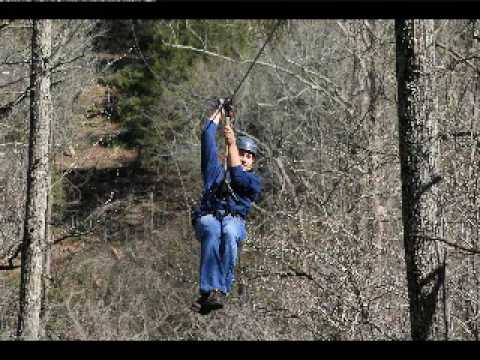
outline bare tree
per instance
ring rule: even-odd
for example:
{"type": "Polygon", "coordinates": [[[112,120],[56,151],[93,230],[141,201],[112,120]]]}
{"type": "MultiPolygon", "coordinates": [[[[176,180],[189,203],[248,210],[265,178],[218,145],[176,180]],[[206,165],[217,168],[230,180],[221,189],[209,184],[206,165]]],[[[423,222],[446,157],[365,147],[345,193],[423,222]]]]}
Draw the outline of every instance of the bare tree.
{"type": "Polygon", "coordinates": [[[42,317],[45,307],[45,286],[47,277],[49,251],[48,226],[48,197],[50,182],[49,159],[50,127],[52,115],[51,110],[49,60],[51,52],[51,33],[52,25],[50,20],[33,20],[32,43],[31,85],[30,96],[30,125],[26,205],[26,212],[24,224],[24,235],[21,253],[22,263],[21,268],[20,307],[18,321],[17,335],[26,339],[37,339],[44,335],[44,326],[42,317]]]}
{"type": "Polygon", "coordinates": [[[399,130],[399,152],[401,164],[402,192],[402,207],[405,253],[410,309],[411,337],[415,340],[424,340],[440,336],[447,337],[447,327],[443,322],[447,320],[440,310],[445,310],[446,299],[439,296],[441,290],[444,290],[446,253],[435,240],[440,236],[441,216],[438,204],[439,163],[438,113],[436,100],[434,20],[400,20],[395,23],[398,94],[399,130]],[[443,329],[443,334],[438,334],[443,329]]]}

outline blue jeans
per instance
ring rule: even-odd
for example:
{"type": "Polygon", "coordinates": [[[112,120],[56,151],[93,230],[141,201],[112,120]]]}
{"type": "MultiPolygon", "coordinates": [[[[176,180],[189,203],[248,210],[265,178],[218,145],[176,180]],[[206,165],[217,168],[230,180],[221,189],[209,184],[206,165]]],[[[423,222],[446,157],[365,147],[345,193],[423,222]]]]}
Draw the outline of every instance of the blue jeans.
{"type": "Polygon", "coordinates": [[[246,233],[245,220],[240,217],[228,215],[220,219],[210,214],[199,217],[196,221],[194,225],[197,238],[201,243],[200,276],[200,294],[207,294],[214,289],[218,289],[226,294],[230,292],[234,281],[234,271],[238,254],[238,248],[241,243],[246,237],[246,233]]]}

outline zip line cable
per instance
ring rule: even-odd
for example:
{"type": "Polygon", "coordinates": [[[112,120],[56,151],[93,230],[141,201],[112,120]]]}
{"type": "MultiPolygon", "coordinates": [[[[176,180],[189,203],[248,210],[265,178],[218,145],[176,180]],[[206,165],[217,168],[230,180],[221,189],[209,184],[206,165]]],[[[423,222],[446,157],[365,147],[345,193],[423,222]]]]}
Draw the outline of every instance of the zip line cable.
{"type": "Polygon", "coordinates": [[[275,32],[279,26],[284,20],[280,19],[281,20],[277,20],[277,24],[274,27],[263,45],[252,62],[250,66],[242,79],[239,84],[234,91],[232,97],[231,95],[232,102],[240,88],[243,83],[244,82],[256,63],[266,46],[271,40],[275,32]]]}
{"type": "MultiPolygon", "coordinates": [[[[233,104],[233,101],[236,95],[246,79],[261,55],[266,46],[271,40],[273,36],[277,29],[284,20],[283,19],[279,19],[268,36],[263,45],[258,52],[241,80],[235,89],[231,97],[230,98],[230,104],[233,104]]],[[[213,116],[216,116],[217,114],[222,108],[224,104],[224,99],[221,99],[221,101],[220,105],[215,112],[213,116]]]]}
{"type": "MultiPolygon", "coordinates": [[[[227,125],[232,125],[231,120],[231,116],[235,120],[235,115],[232,116],[231,106],[233,105],[233,101],[235,96],[253,68],[266,46],[270,42],[273,37],[273,35],[283,20],[277,20],[277,22],[270,33],[263,45],[260,49],[241,80],[230,98],[228,105],[230,111],[226,111],[227,99],[220,100],[220,105],[215,112],[213,116],[216,116],[219,111],[223,108],[227,114],[224,120],[227,125]]],[[[224,183],[227,188],[234,198],[239,201],[230,185],[230,180],[225,176],[223,184],[224,183]]],[[[229,156],[229,150],[226,139],[224,167],[226,173],[228,168],[227,160],[229,156]]]]}
{"type": "MultiPolygon", "coordinates": [[[[232,102],[246,79],[258,60],[266,46],[272,39],[274,34],[280,25],[284,21],[283,19],[279,19],[268,36],[266,40],[258,52],[241,80],[235,89],[231,97],[232,102]]],[[[131,24],[131,29],[135,42],[135,46],[139,53],[145,65],[157,80],[159,80],[157,75],[150,66],[145,58],[143,53],[140,48],[138,39],[136,35],[134,22],[132,19],[131,24]]]]}
{"type": "MultiPolygon", "coordinates": [[[[271,40],[274,34],[280,25],[285,20],[279,19],[275,25],[262,46],[259,50],[243,77],[235,89],[230,99],[230,104],[232,104],[235,97],[243,84],[255,65],[264,50],[266,46],[271,40]]],[[[145,65],[156,79],[159,80],[159,78],[155,72],[150,66],[143,53],[140,48],[138,39],[135,30],[135,24],[133,20],[131,22],[131,29],[135,42],[135,46],[139,53],[145,65]]],[[[223,100],[214,115],[215,116],[220,109],[223,108],[224,103],[223,100]]]]}

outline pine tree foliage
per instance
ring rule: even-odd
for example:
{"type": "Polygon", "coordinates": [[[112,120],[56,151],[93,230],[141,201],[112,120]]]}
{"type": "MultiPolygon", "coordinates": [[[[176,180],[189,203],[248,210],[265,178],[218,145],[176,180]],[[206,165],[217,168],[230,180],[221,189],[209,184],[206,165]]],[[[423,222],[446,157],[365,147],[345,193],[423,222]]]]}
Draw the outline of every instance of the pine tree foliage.
{"type": "MultiPolygon", "coordinates": [[[[214,65],[208,56],[181,49],[173,49],[167,44],[185,44],[192,47],[220,53],[229,57],[238,58],[247,48],[249,33],[244,29],[246,22],[236,21],[177,20],[173,21],[130,20],[110,22],[106,37],[114,39],[108,51],[123,51],[129,54],[124,61],[118,63],[108,81],[118,94],[118,118],[128,134],[125,138],[129,146],[140,146],[148,150],[143,160],[152,161],[158,156],[166,153],[165,144],[169,143],[190,124],[192,119],[188,117],[184,107],[192,104],[182,104],[178,99],[186,97],[179,88],[188,86],[196,64],[205,63],[208,72],[213,72],[214,65]],[[156,146],[158,151],[150,153],[156,146]],[[124,48],[119,47],[123,42],[124,48]]],[[[202,99],[205,105],[207,99],[202,99]]]]}

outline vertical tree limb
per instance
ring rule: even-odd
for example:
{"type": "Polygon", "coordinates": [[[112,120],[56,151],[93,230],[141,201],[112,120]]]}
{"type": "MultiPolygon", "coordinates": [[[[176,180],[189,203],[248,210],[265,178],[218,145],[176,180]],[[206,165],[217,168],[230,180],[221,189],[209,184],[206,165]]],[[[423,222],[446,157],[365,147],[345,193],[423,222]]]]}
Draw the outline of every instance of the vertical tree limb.
{"type": "Polygon", "coordinates": [[[20,307],[18,319],[17,336],[26,339],[38,339],[44,335],[44,325],[42,317],[45,307],[45,282],[48,277],[46,270],[49,249],[50,245],[48,239],[48,197],[50,181],[49,158],[49,147],[51,123],[51,105],[49,63],[49,59],[51,51],[51,33],[52,29],[51,20],[33,20],[30,104],[30,124],[27,183],[26,210],[24,225],[24,235],[21,252],[21,262],[20,307]]]}
{"type": "Polygon", "coordinates": [[[445,312],[441,310],[446,304],[444,289],[446,252],[443,246],[436,242],[429,241],[429,238],[441,237],[441,216],[438,204],[439,196],[439,156],[438,111],[435,81],[435,61],[434,20],[397,20],[395,24],[396,46],[396,65],[398,88],[399,137],[399,152],[401,164],[402,196],[402,212],[404,235],[405,256],[410,307],[411,336],[413,340],[423,340],[448,337],[447,328],[443,319],[445,312]],[[440,299],[443,291],[444,297],[440,299]]]}

